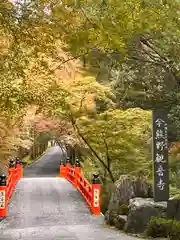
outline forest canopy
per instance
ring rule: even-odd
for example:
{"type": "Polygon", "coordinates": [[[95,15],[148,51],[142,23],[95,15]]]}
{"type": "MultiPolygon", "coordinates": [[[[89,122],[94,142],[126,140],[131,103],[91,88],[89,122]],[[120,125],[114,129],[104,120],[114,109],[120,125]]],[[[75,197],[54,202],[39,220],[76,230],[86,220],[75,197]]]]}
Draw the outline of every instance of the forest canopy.
{"type": "MultiPolygon", "coordinates": [[[[178,142],[180,137],[180,126],[179,122],[180,112],[179,102],[180,88],[179,69],[180,63],[179,54],[180,46],[179,13],[180,3],[176,1],[162,1],[158,0],[148,1],[143,0],[117,1],[113,0],[65,1],[35,0],[13,1],[3,0],[0,4],[0,123],[0,143],[1,161],[7,162],[7,158],[18,151],[21,146],[28,148],[38,141],[44,132],[49,139],[55,138],[59,141],[73,146],[81,152],[82,160],[99,170],[105,178],[114,181],[123,173],[137,174],[141,171],[152,180],[151,139],[151,113],[153,109],[165,109],[168,113],[170,122],[169,127],[169,142],[178,142]]],[[[178,157],[176,153],[172,157],[173,166],[171,171],[175,176],[178,157]]]]}

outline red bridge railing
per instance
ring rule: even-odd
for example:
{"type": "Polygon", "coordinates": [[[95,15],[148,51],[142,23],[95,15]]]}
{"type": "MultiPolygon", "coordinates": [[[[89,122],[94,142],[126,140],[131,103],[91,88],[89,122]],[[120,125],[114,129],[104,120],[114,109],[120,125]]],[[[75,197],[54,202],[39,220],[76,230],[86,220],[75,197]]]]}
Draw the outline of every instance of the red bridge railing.
{"type": "Polygon", "coordinates": [[[100,215],[101,212],[100,207],[100,192],[101,188],[99,179],[97,174],[94,174],[92,184],[89,183],[86,178],[82,175],[80,165],[78,159],[76,162],[75,166],[73,166],[69,163],[69,159],[68,158],[65,165],[61,160],[60,167],[60,177],[65,178],[74,185],[84,198],[91,210],[92,214],[96,215],[100,215]]]}
{"type": "Polygon", "coordinates": [[[7,215],[8,207],[8,203],[15,188],[17,183],[23,176],[23,167],[21,164],[19,159],[17,157],[15,164],[13,160],[10,160],[8,174],[7,178],[5,175],[0,176],[0,218],[6,217],[7,215]]]}

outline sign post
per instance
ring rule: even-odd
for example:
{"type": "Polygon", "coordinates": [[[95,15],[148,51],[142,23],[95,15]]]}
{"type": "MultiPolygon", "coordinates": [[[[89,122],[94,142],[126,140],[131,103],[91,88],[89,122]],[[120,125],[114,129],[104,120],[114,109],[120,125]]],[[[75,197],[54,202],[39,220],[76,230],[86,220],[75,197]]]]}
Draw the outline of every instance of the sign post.
{"type": "Polygon", "coordinates": [[[157,202],[164,201],[168,201],[169,197],[169,178],[168,159],[168,136],[167,131],[168,133],[167,123],[168,119],[167,117],[167,113],[161,110],[154,110],[152,119],[153,123],[153,153],[154,173],[154,201],[157,202]]]}
{"type": "Polygon", "coordinates": [[[7,198],[6,200],[7,194],[6,178],[6,177],[7,176],[4,175],[0,176],[0,218],[2,218],[6,217],[7,213],[7,198]]]}
{"type": "Polygon", "coordinates": [[[101,210],[100,203],[100,192],[101,188],[99,176],[98,174],[93,174],[92,189],[91,210],[92,214],[96,215],[100,215],[101,210]]]}

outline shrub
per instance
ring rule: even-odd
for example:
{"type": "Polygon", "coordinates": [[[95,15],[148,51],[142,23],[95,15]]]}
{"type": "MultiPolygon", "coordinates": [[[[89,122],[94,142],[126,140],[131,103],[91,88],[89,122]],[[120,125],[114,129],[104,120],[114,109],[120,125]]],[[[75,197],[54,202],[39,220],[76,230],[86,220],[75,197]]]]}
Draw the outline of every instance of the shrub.
{"type": "Polygon", "coordinates": [[[110,191],[111,193],[110,188],[111,186],[107,183],[103,185],[101,185],[101,199],[100,197],[101,201],[101,212],[104,214],[108,209],[108,207],[110,199],[110,191]]]}
{"type": "Polygon", "coordinates": [[[169,239],[172,240],[180,240],[180,222],[176,221],[173,221],[172,227],[170,232],[169,235],[169,239]]]}
{"type": "Polygon", "coordinates": [[[122,215],[128,215],[129,211],[129,209],[128,205],[124,204],[122,204],[119,208],[119,214],[122,215]]]}
{"type": "Polygon", "coordinates": [[[152,217],[147,227],[145,232],[146,236],[149,236],[154,238],[161,237],[167,237],[171,240],[180,240],[180,222],[173,220],[152,217]]]}
{"type": "Polygon", "coordinates": [[[169,229],[172,223],[172,220],[167,220],[165,219],[152,217],[148,225],[147,226],[145,233],[148,236],[150,236],[154,238],[159,237],[168,237],[169,233],[169,229]]]}

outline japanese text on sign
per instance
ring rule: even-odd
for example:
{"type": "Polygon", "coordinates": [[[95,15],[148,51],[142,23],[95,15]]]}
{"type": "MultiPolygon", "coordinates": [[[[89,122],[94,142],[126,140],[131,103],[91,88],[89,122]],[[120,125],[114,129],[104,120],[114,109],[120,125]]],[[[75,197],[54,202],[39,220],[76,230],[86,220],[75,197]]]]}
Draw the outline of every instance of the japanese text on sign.
{"type": "Polygon", "coordinates": [[[5,190],[0,190],[0,209],[4,209],[5,207],[5,199],[6,201],[5,196],[5,190]]]}
{"type": "Polygon", "coordinates": [[[94,207],[99,207],[99,189],[94,189],[94,207]]]}
{"type": "Polygon", "coordinates": [[[153,151],[154,165],[154,169],[155,199],[158,201],[164,200],[168,198],[169,191],[168,188],[168,180],[169,182],[168,175],[168,148],[167,127],[167,115],[165,112],[161,111],[154,111],[153,114],[153,151]]]}
{"type": "Polygon", "coordinates": [[[167,128],[165,128],[167,124],[166,125],[165,121],[159,118],[155,121],[156,127],[155,137],[156,141],[156,152],[157,150],[155,161],[158,165],[157,166],[157,170],[156,172],[159,177],[159,182],[158,180],[157,186],[161,191],[164,190],[165,183],[163,180],[164,173],[165,171],[163,167],[163,163],[166,163],[166,159],[165,161],[163,151],[167,148],[166,135],[167,137],[166,129],[167,128]]]}

